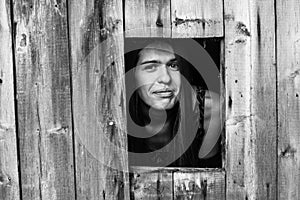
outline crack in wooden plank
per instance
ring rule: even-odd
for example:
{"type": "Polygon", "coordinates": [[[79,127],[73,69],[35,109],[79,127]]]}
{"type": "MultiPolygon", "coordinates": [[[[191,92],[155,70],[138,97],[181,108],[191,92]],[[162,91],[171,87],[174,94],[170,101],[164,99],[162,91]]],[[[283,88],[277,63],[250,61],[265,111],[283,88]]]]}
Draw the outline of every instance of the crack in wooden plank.
{"type": "Polygon", "coordinates": [[[196,23],[201,24],[199,23],[211,25],[212,24],[220,23],[220,21],[214,20],[207,20],[198,18],[192,19],[184,19],[176,17],[174,21],[173,22],[175,25],[176,26],[186,23],[192,22],[190,23],[196,23]]]}

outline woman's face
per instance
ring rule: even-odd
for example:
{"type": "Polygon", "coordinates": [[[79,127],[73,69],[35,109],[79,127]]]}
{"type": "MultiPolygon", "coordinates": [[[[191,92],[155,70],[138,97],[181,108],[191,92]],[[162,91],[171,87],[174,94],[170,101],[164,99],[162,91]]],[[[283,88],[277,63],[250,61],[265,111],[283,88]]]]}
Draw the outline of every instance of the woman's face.
{"type": "Polygon", "coordinates": [[[138,93],[144,102],[153,108],[161,110],[171,109],[175,104],[178,100],[180,92],[181,81],[179,67],[173,49],[169,44],[156,42],[151,44],[147,46],[139,53],[139,57],[136,68],[135,73],[135,80],[138,87],[138,93]]]}

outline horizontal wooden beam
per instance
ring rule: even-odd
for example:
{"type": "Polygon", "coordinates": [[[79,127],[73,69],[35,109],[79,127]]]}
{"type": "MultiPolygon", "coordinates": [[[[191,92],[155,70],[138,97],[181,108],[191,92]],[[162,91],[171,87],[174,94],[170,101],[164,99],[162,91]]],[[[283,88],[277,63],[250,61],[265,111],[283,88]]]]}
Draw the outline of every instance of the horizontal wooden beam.
{"type": "Polygon", "coordinates": [[[163,37],[184,38],[188,37],[193,38],[222,37],[224,36],[223,31],[223,4],[222,0],[206,0],[202,1],[194,0],[160,0],[150,1],[142,0],[138,1],[132,0],[125,0],[125,37],[163,37]]]}
{"type": "Polygon", "coordinates": [[[131,181],[131,194],[134,199],[179,199],[190,199],[193,195],[194,199],[204,199],[208,200],[221,199],[219,200],[225,199],[225,171],[222,169],[212,169],[190,168],[168,168],[146,167],[132,167],[131,169],[132,173],[130,181],[131,181]]]}
{"type": "Polygon", "coordinates": [[[140,1],[132,0],[125,0],[125,37],[171,37],[171,32],[170,11],[170,0],[138,0],[140,1]]]}
{"type": "Polygon", "coordinates": [[[183,38],[190,37],[195,38],[218,37],[223,37],[223,1],[221,0],[174,0],[171,3],[171,11],[172,33],[172,38],[183,38]]]}

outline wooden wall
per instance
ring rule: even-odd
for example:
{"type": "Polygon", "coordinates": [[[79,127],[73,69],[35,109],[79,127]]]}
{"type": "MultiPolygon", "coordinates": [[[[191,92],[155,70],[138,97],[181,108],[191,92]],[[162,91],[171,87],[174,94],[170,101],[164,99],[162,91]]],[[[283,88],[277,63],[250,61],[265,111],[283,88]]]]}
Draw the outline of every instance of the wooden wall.
{"type": "Polygon", "coordinates": [[[73,97],[74,137],[76,180],[76,187],[77,199],[129,199],[129,183],[128,174],[126,129],[125,106],[125,93],[124,58],[123,25],[122,2],[118,0],[111,0],[79,1],[71,0],[69,3],[69,31],[71,55],[71,68],[73,92],[73,97]]]}
{"type": "Polygon", "coordinates": [[[15,1],[13,5],[14,34],[14,47],[16,96],[17,121],[19,152],[19,164],[21,199],[72,199],[75,197],[74,188],[75,184],[74,179],[73,142],[73,132],[71,106],[71,91],[70,80],[68,52],[67,11],[66,1],[55,2],[53,1],[15,1]]]}
{"type": "Polygon", "coordinates": [[[277,38],[276,42],[277,46],[277,88],[278,100],[277,104],[278,114],[278,193],[278,199],[300,199],[300,178],[299,174],[300,164],[300,136],[299,131],[300,125],[299,121],[300,121],[300,69],[299,65],[300,61],[300,23],[299,19],[300,15],[300,2],[295,0],[289,1],[279,0],[281,1],[277,1],[276,11],[277,15],[277,38]]]}
{"type": "Polygon", "coordinates": [[[11,11],[12,5],[4,1],[0,1],[0,40],[1,44],[0,51],[0,199],[11,200],[16,199],[20,199],[20,189],[17,152],[17,143],[16,120],[15,115],[16,111],[15,106],[15,96],[14,89],[15,87],[13,65],[13,57],[12,32],[12,25],[11,23],[12,15],[11,11]]]}
{"type": "Polygon", "coordinates": [[[130,192],[136,199],[194,199],[226,199],[230,200],[251,199],[281,199],[294,200],[300,198],[300,136],[299,131],[300,127],[300,66],[300,3],[296,0],[269,0],[203,0],[199,1],[183,0],[157,0],[153,1],[139,0],[86,0],[82,1],[68,0],[26,0],[18,1],[0,0],[0,200],[87,199],[129,199],[130,192]],[[225,99],[225,162],[223,169],[151,169],[151,172],[138,169],[129,177],[128,169],[126,131],[124,64],[124,37],[208,38],[215,37],[222,38],[224,49],[221,65],[225,87],[222,94],[225,99]]]}
{"type": "Polygon", "coordinates": [[[225,61],[226,113],[226,147],[227,151],[226,158],[227,163],[226,167],[227,173],[227,199],[276,199],[277,185],[276,187],[277,141],[276,81],[275,34],[275,26],[274,1],[230,1],[224,0],[225,27],[225,61]]]}

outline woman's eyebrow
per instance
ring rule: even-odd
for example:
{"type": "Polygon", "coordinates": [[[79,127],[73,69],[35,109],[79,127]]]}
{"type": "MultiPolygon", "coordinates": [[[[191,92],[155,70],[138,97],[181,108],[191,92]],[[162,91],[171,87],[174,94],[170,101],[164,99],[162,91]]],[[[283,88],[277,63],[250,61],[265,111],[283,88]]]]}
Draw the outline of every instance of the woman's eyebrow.
{"type": "Polygon", "coordinates": [[[151,63],[155,63],[156,65],[156,63],[160,64],[161,62],[158,60],[148,60],[141,62],[140,65],[151,63]]]}
{"type": "MultiPolygon", "coordinates": [[[[158,60],[148,60],[141,62],[141,64],[140,65],[152,63],[153,64],[161,64],[162,62],[158,60]]],[[[166,63],[170,63],[178,61],[176,60],[178,59],[174,58],[170,60],[166,63]]]]}
{"type": "Polygon", "coordinates": [[[174,58],[172,59],[171,60],[167,62],[167,64],[179,61],[175,58],[174,58]]]}

